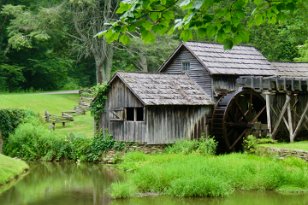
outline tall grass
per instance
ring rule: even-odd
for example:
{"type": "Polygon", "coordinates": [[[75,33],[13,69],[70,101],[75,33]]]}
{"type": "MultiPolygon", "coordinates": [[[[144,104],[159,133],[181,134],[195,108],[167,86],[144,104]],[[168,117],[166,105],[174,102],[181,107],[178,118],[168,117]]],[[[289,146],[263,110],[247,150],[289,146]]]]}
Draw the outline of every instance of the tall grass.
{"type": "MultiPolygon", "coordinates": [[[[192,197],[206,197],[227,196],[235,190],[276,190],[282,187],[296,187],[300,189],[308,189],[308,166],[306,162],[298,159],[275,160],[270,158],[260,157],[244,154],[234,154],[219,156],[203,156],[199,154],[188,154],[190,155],[177,154],[143,155],[140,153],[128,153],[120,167],[124,170],[128,170],[127,178],[131,180],[132,186],[136,187],[136,192],[156,192],[173,196],[192,197]],[[128,167],[133,167],[133,170],[128,167]]],[[[119,188],[121,182],[117,182],[119,188]]],[[[117,191],[115,187],[112,193],[117,191]]],[[[122,183],[127,184],[127,180],[122,183]]]]}

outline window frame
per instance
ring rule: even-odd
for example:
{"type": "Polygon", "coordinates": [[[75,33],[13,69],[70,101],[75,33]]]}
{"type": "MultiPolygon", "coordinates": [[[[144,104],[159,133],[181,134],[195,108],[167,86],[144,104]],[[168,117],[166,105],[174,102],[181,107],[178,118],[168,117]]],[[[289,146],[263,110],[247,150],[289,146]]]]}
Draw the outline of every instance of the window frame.
{"type": "Polygon", "coordinates": [[[191,69],[191,62],[189,61],[183,61],[181,62],[182,70],[186,72],[186,71],[190,71],[191,69]]]}
{"type": "Polygon", "coordinates": [[[131,122],[144,122],[145,120],[145,116],[144,107],[125,107],[125,112],[124,121],[131,122]],[[133,109],[133,120],[128,120],[128,112],[127,110],[129,109],[133,109]],[[140,110],[142,110],[142,120],[138,120],[138,110],[137,112],[138,108],[140,110]]]}

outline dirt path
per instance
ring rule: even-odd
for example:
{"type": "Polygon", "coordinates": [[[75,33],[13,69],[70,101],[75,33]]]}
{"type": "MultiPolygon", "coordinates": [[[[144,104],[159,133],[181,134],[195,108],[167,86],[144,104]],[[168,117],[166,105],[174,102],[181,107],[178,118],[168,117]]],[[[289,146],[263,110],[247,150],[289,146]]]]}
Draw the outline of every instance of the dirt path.
{"type": "Polygon", "coordinates": [[[78,94],[79,92],[79,90],[65,90],[63,91],[55,91],[47,92],[37,93],[40,94],[52,94],[50,95],[55,94],[78,94]]]}

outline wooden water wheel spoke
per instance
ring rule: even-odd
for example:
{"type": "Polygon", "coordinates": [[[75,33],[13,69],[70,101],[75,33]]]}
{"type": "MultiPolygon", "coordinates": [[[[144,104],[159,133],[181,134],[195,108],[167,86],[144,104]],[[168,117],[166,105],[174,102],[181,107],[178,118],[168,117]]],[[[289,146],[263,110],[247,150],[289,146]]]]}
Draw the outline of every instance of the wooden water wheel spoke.
{"type": "Polygon", "coordinates": [[[243,111],[237,100],[235,100],[235,104],[240,112],[242,116],[242,118],[246,120],[247,122],[246,115],[245,113],[247,113],[243,111]]]}
{"type": "Polygon", "coordinates": [[[235,140],[231,146],[229,146],[229,150],[232,150],[237,143],[244,137],[248,130],[247,129],[245,130],[241,133],[242,134],[238,136],[236,140],[235,140]]]}
{"type": "MultiPolygon", "coordinates": [[[[219,139],[219,149],[222,151],[231,151],[241,150],[243,138],[255,127],[254,124],[258,122],[259,123],[266,124],[266,114],[265,110],[266,108],[265,101],[261,95],[257,93],[253,90],[249,88],[240,88],[238,91],[228,94],[220,99],[216,105],[216,109],[220,111],[224,109],[223,115],[213,115],[212,120],[217,122],[217,121],[221,122],[222,127],[213,129],[213,135],[219,139]],[[222,130],[222,132],[218,132],[217,130],[222,130]]],[[[212,126],[217,126],[217,124],[212,123],[212,126]]]]}

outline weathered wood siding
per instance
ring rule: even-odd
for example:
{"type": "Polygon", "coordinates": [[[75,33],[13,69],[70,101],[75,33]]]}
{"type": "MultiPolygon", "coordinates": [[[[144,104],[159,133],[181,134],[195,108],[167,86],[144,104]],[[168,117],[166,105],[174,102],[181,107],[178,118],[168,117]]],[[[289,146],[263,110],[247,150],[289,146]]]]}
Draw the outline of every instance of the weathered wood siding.
{"type": "Polygon", "coordinates": [[[146,140],[148,144],[166,144],[175,142],[176,140],[185,139],[189,139],[200,138],[201,134],[206,132],[207,125],[206,124],[206,117],[210,111],[211,107],[210,106],[204,107],[206,106],[151,106],[147,108],[147,114],[146,118],[147,122],[147,138],[146,140]]]}
{"type": "Polygon", "coordinates": [[[143,107],[142,103],[138,100],[128,88],[119,79],[115,79],[111,86],[110,90],[107,96],[107,99],[105,107],[105,111],[102,115],[100,128],[105,129],[107,128],[109,132],[113,135],[114,139],[119,141],[136,142],[143,142],[146,133],[144,133],[145,127],[145,121],[115,121],[110,119],[109,112],[116,109],[121,109],[125,110],[126,107],[143,107]]]}
{"type": "Polygon", "coordinates": [[[201,86],[203,90],[207,93],[209,97],[213,98],[212,89],[212,79],[208,72],[199,62],[187,49],[183,48],[182,48],[178,54],[174,58],[167,66],[162,72],[164,73],[177,74],[185,72],[182,67],[182,62],[190,62],[190,70],[186,72],[195,82],[201,86]]]}
{"type": "Polygon", "coordinates": [[[215,96],[216,96],[220,94],[224,94],[228,92],[235,91],[236,89],[236,80],[238,77],[239,76],[231,75],[213,75],[213,92],[215,96]]]}

